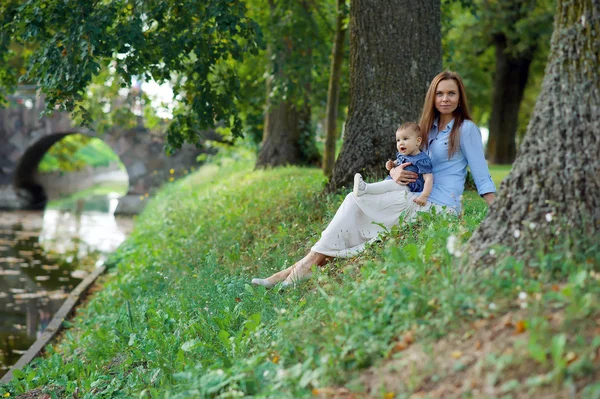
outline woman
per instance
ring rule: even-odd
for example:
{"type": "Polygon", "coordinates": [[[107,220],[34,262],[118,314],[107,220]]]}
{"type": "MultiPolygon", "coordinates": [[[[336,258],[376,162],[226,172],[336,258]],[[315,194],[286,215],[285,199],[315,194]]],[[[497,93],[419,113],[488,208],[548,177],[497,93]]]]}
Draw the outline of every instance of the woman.
{"type": "MultiPolygon", "coordinates": [[[[414,218],[417,212],[426,212],[435,207],[439,212],[459,213],[466,175],[466,168],[469,166],[479,193],[490,206],[495,197],[495,186],[491,179],[484,155],[480,132],[476,125],[471,121],[463,82],[456,72],[445,71],[437,75],[432,81],[428,90],[419,124],[423,132],[429,132],[426,146],[433,165],[434,185],[428,201],[423,207],[412,201],[420,194],[403,191],[392,191],[384,194],[374,195],[367,194],[357,197],[349,193],[320,239],[306,256],[291,266],[265,279],[253,279],[252,283],[270,288],[280,282],[286,286],[310,276],[312,265],[322,266],[334,257],[351,257],[362,251],[367,243],[376,239],[380,232],[398,223],[400,217],[404,212],[405,217],[414,218]]],[[[390,175],[397,183],[405,185],[416,180],[416,174],[403,169],[409,164],[403,164],[390,170],[390,175]]]]}

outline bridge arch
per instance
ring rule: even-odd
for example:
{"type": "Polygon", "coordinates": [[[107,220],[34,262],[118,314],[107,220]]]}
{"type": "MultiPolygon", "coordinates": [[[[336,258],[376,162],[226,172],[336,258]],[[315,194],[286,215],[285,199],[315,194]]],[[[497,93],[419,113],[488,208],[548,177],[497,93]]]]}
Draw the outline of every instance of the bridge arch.
{"type": "MultiPolygon", "coordinates": [[[[39,166],[43,158],[54,144],[55,145],[68,136],[77,135],[82,135],[96,139],[100,139],[88,131],[74,130],[68,132],[54,133],[43,137],[27,148],[18,162],[14,174],[13,186],[18,197],[32,209],[43,209],[48,198],[52,191],[47,193],[48,184],[55,184],[55,182],[49,182],[47,178],[40,178],[39,166]]],[[[90,176],[82,173],[73,173],[73,178],[77,178],[81,179],[90,176]]],[[[114,153],[115,148],[103,141],[114,153]]]]}
{"type": "Polygon", "coordinates": [[[167,156],[164,151],[164,140],[163,136],[142,127],[123,129],[116,127],[101,135],[74,126],[68,114],[56,112],[49,116],[39,117],[44,105],[38,97],[32,107],[16,106],[0,109],[0,208],[15,209],[40,208],[45,202],[45,194],[43,188],[35,178],[35,173],[42,158],[51,146],[68,135],[77,133],[103,140],[115,153],[124,165],[129,176],[129,187],[127,195],[120,200],[117,213],[138,213],[146,203],[142,199],[146,193],[151,193],[171,177],[171,170],[175,170],[175,177],[181,175],[184,171],[197,164],[197,157],[202,150],[187,144],[173,156],[167,156]]]}

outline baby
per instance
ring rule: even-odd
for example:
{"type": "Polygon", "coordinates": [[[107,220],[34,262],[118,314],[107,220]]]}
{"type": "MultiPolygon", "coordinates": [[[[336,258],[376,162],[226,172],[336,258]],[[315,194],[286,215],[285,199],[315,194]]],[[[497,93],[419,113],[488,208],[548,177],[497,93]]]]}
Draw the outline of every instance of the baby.
{"type": "Polygon", "coordinates": [[[391,191],[410,189],[410,192],[422,193],[413,201],[422,206],[425,205],[431,192],[433,185],[432,162],[428,155],[420,151],[420,147],[423,139],[419,125],[413,122],[408,122],[399,127],[396,133],[396,144],[398,152],[395,161],[388,160],[385,166],[388,171],[404,163],[412,163],[404,169],[417,173],[418,177],[416,181],[408,184],[407,186],[401,185],[392,180],[389,175],[383,182],[367,184],[358,172],[354,177],[354,185],[353,192],[356,197],[366,194],[382,194],[391,191]]]}

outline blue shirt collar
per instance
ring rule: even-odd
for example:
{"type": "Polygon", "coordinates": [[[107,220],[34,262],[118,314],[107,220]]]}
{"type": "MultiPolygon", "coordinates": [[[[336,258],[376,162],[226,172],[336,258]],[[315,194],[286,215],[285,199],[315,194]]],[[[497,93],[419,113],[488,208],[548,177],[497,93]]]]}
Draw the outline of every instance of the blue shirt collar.
{"type": "MultiPolygon", "coordinates": [[[[447,124],[446,129],[452,129],[455,120],[454,118],[447,124]]],[[[434,120],[433,124],[437,129],[439,125],[439,117],[438,117],[434,120]]]]}

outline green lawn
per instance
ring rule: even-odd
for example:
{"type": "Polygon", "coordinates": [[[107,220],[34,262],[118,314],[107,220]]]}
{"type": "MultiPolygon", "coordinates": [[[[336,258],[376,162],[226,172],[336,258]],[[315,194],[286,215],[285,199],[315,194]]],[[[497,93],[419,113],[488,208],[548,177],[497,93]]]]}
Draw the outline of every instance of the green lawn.
{"type": "Polygon", "coordinates": [[[37,389],[58,397],[101,398],[123,397],[216,398],[277,398],[342,397],[407,398],[418,391],[431,397],[540,397],[544,395],[598,397],[600,298],[598,243],[573,236],[551,250],[531,249],[535,256],[527,265],[509,258],[483,273],[461,271],[459,253],[488,210],[474,192],[466,193],[462,218],[425,214],[416,223],[394,228],[379,242],[369,247],[360,257],[337,261],[316,272],[312,280],[295,289],[269,291],[249,285],[250,277],[267,275],[288,265],[309,249],[333,215],[344,195],[321,195],[325,181],[320,170],[293,167],[251,172],[252,159],[208,165],[186,178],[167,185],[139,217],[133,234],[112,258],[110,272],[102,278],[102,289],[94,294],[67,327],[60,341],[9,385],[0,386],[0,396],[10,397],[37,389]]]}
{"type": "Polygon", "coordinates": [[[506,177],[512,168],[512,165],[490,165],[489,168],[492,179],[496,185],[498,187],[503,179],[506,177]]]}

